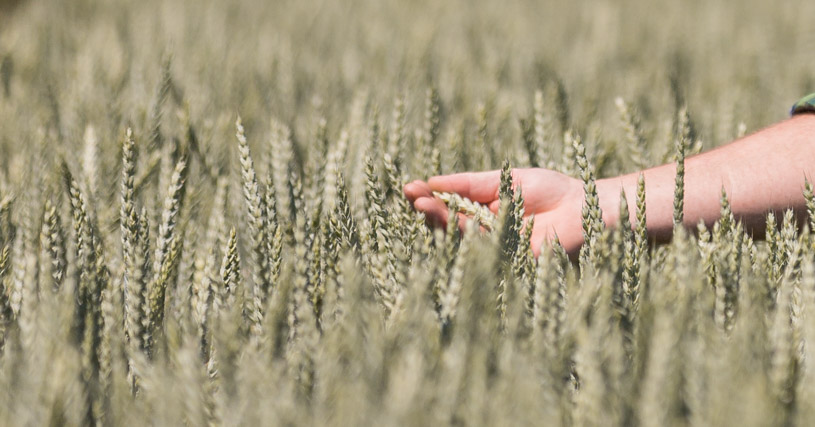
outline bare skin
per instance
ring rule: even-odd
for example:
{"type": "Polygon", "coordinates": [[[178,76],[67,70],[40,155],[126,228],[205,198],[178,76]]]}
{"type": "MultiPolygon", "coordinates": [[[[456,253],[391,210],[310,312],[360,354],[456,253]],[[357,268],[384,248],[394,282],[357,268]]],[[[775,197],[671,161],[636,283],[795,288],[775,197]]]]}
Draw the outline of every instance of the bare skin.
{"type": "MultiPolygon", "coordinates": [[[[735,217],[743,223],[746,231],[756,238],[763,238],[765,230],[765,215],[771,211],[779,213],[792,208],[800,220],[806,215],[803,191],[805,180],[815,176],[815,114],[801,114],[716,149],[687,158],[685,164],[684,226],[694,228],[701,220],[709,225],[720,217],[720,199],[722,188],[726,191],[735,217]]],[[[546,169],[513,169],[513,185],[522,187],[526,214],[535,216],[531,245],[537,255],[543,242],[550,241],[556,235],[568,253],[575,254],[582,244],[581,211],[584,197],[583,186],[580,180],[546,169]]],[[[596,181],[604,222],[611,227],[618,223],[620,192],[624,191],[629,202],[630,217],[634,218],[637,179],[643,173],[646,182],[647,228],[650,237],[657,241],[669,241],[672,234],[675,164],[671,163],[634,173],[596,181]]],[[[484,172],[471,172],[432,177],[426,182],[417,180],[405,185],[404,192],[416,210],[424,212],[432,225],[445,226],[448,216],[447,209],[443,202],[433,196],[432,191],[452,192],[488,206],[497,213],[500,170],[484,172]]]]}

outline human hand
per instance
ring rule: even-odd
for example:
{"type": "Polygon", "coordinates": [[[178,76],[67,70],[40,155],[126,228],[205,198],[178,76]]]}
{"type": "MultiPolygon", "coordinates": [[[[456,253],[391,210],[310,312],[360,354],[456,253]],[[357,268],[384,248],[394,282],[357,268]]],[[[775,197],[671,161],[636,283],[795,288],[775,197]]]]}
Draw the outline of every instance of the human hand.
{"type": "MultiPolygon", "coordinates": [[[[553,240],[556,236],[566,251],[572,255],[578,251],[583,242],[581,211],[584,198],[583,183],[579,180],[554,171],[538,168],[512,169],[513,188],[520,188],[524,199],[525,217],[534,216],[535,220],[531,238],[531,246],[537,257],[542,243],[553,240]]],[[[447,206],[438,198],[433,196],[433,191],[442,192],[452,192],[488,207],[493,213],[497,213],[500,203],[499,199],[500,169],[486,172],[472,172],[432,177],[427,182],[416,180],[404,186],[405,195],[411,202],[415,209],[424,213],[429,223],[435,226],[445,226],[448,218],[447,206]]],[[[459,221],[462,226],[467,221],[459,221]]]]}

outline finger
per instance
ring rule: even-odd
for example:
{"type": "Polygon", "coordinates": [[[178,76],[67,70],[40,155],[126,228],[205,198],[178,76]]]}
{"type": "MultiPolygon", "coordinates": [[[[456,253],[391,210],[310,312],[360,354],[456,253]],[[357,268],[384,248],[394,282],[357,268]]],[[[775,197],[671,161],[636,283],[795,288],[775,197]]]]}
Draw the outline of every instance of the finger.
{"type": "Polygon", "coordinates": [[[425,213],[427,221],[431,226],[438,227],[442,227],[446,226],[448,214],[447,207],[441,200],[431,197],[421,197],[415,200],[414,205],[415,209],[425,213]]]}
{"type": "Polygon", "coordinates": [[[489,203],[488,208],[492,213],[497,215],[500,208],[500,200],[494,200],[493,202],[489,203]]]}
{"type": "Polygon", "coordinates": [[[405,195],[412,204],[421,197],[432,197],[432,191],[430,187],[426,182],[418,180],[417,180],[405,185],[403,190],[405,195]]]}
{"type": "Polygon", "coordinates": [[[500,181],[500,170],[494,170],[486,172],[471,172],[440,176],[433,177],[428,180],[429,187],[434,191],[447,192],[454,192],[473,201],[481,203],[487,203],[491,202],[497,198],[500,181]]]}
{"type": "Polygon", "coordinates": [[[466,215],[462,213],[458,213],[457,216],[457,221],[459,229],[462,234],[466,232],[469,223],[471,218],[470,218],[466,215]]]}
{"type": "Polygon", "coordinates": [[[489,231],[482,225],[471,217],[463,213],[458,213],[457,218],[460,230],[462,234],[468,231],[469,226],[473,226],[478,227],[479,233],[484,234],[489,231]]]}

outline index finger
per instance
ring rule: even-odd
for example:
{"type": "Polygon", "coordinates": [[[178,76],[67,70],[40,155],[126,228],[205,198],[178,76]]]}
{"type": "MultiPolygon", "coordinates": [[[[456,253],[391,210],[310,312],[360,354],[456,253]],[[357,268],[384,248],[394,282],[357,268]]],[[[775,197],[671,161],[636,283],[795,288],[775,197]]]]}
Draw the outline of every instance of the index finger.
{"type": "Polygon", "coordinates": [[[469,172],[432,177],[428,180],[428,184],[433,191],[456,193],[475,202],[482,203],[488,203],[498,198],[498,194],[500,182],[500,170],[482,172],[469,172]]]}

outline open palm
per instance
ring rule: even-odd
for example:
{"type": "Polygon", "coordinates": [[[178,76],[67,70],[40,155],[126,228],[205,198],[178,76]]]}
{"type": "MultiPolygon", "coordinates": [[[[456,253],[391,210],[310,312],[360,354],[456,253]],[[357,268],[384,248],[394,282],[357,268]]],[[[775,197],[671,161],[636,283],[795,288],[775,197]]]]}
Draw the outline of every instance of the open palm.
{"type": "MultiPolygon", "coordinates": [[[[525,202],[524,207],[526,216],[534,215],[535,219],[531,240],[532,247],[537,256],[542,243],[553,240],[556,235],[567,252],[575,253],[583,242],[580,213],[583,201],[583,190],[581,181],[551,170],[536,168],[528,169],[512,169],[513,187],[521,189],[525,202]]],[[[456,193],[471,200],[487,206],[492,212],[497,213],[499,205],[500,169],[486,172],[472,172],[432,177],[426,182],[417,180],[406,185],[404,189],[405,194],[416,209],[424,213],[431,224],[439,226],[446,225],[448,214],[446,205],[439,199],[433,196],[433,191],[456,193]]]]}

